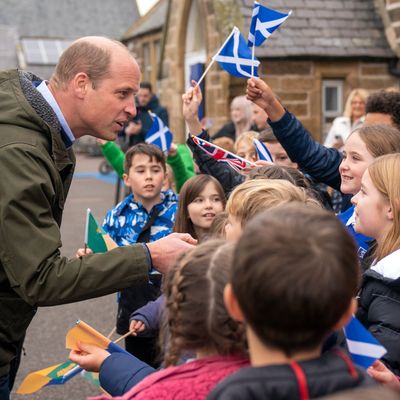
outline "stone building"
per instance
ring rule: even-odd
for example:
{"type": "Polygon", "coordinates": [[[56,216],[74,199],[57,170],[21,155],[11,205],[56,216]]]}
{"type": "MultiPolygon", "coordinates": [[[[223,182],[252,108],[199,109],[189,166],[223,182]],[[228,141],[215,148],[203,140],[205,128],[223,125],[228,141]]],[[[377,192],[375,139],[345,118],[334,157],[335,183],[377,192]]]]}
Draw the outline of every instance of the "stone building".
{"type": "Polygon", "coordinates": [[[107,36],[118,40],[129,26],[140,17],[135,0],[90,0],[86,1],[74,0],[55,1],[51,0],[2,0],[0,15],[0,69],[16,68],[17,67],[31,71],[43,78],[49,78],[63,50],[75,39],[82,36],[93,35],[107,36]]]}
{"type": "MultiPolygon", "coordinates": [[[[268,7],[285,12],[293,10],[291,17],[260,47],[256,48],[256,57],[261,61],[260,76],[265,79],[282,100],[286,107],[296,115],[316,138],[322,140],[329,124],[336,116],[341,115],[347,95],[353,89],[359,87],[374,91],[384,88],[399,86],[400,69],[398,65],[400,42],[400,0],[268,0],[268,7]]],[[[185,131],[184,123],[181,113],[181,95],[188,86],[191,66],[205,68],[235,24],[247,38],[253,4],[253,0],[160,0],[151,11],[128,30],[122,38],[137,56],[144,70],[144,78],[156,84],[162,102],[168,109],[170,116],[170,128],[182,141],[185,131]]],[[[232,77],[215,64],[207,74],[205,81],[205,114],[214,122],[210,132],[216,131],[228,118],[230,101],[235,95],[243,94],[247,80],[232,77]]]]}

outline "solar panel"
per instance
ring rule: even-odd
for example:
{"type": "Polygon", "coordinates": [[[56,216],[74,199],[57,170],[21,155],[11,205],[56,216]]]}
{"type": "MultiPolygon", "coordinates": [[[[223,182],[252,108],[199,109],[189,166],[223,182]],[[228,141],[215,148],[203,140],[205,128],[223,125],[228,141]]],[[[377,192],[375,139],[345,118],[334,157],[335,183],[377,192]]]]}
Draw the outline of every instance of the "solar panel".
{"type": "Polygon", "coordinates": [[[57,64],[59,58],[62,53],[72,42],[71,40],[49,39],[23,38],[21,41],[22,48],[25,58],[27,64],[46,65],[53,65],[57,64]]]}

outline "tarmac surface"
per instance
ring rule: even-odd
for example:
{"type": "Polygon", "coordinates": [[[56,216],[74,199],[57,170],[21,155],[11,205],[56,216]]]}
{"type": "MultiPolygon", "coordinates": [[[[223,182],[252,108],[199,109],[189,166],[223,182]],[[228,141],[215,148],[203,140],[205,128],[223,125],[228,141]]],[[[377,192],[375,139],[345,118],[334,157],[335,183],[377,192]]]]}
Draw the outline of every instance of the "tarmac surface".
{"type": "MultiPolygon", "coordinates": [[[[16,400],[26,400],[49,399],[55,400],[70,399],[81,399],[100,394],[100,390],[80,376],[75,377],[65,384],[46,387],[34,394],[28,395],[16,395],[15,391],[26,375],[34,371],[67,361],[69,352],[65,347],[65,334],[75,323],[79,319],[88,323],[103,334],[108,335],[115,325],[116,307],[116,294],[99,298],[67,305],[39,308],[27,332],[24,346],[26,354],[22,356],[22,360],[11,397],[16,400]]],[[[73,257],[77,249],[83,246],[86,209],[90,208],[99,222],[103,221],[104,214],[115,205],[115,189],[117,177],[114,173],[104,176],[98,174],[98,166],[103,159],[98,157],[90,157],[83,155],[77,155],[77,163],[74,177],[67,200],[62,222],[61,233],[63,245],[61,252],[63,256],[73,257]]]]}

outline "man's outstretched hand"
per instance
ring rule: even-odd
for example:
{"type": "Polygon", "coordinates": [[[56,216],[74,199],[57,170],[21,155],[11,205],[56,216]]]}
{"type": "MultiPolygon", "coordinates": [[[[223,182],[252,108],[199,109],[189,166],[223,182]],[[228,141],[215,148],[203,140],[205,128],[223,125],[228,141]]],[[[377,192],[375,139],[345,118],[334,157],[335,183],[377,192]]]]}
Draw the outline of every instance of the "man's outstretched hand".
{"type": "Polygon", "coordinates": [[[189,234],[183,233],[173,233],[165,237],[156,241],[147,244],[152,259],[153,265],[159,272],[163,273],[167,272],[174,263],[179,255],[192,249],[198,242],[189,234]]]}

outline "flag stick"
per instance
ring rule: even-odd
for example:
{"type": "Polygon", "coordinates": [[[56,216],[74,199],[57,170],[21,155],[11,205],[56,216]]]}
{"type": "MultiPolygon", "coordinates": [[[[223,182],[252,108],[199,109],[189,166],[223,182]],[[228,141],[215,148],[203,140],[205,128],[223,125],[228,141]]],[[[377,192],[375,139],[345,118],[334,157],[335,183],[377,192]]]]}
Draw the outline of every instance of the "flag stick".
{"type": "Polygon", "coordinates": [[[199,80],[196,84],[194,88],[195,89],[199,86],[207,73],[212,66],[215,61],[213,57],[210,63],[207,67],[203,74],[202,75],[199,80]]]}
{"type": "Polygon", "coordinates": [[[107,336],[108,339],[110,339],[115,332],[116,331],[116,327],[114,326],[113,328],[107,336]]]}
{"type": "MultiPolygon", "coordinates": [[[[119,342],[136,331],[134,330],[136,329],[132,329],[132,330],[128,332],[114,341],[113,343],[115,343],[115,344],[119,342]]],[[[135,335],[136,337],[136,334],[135,335]]]]}
{"type": "Polygon", "coordinates": [[[215,61],[214,57],[219,54],[226,44],[230,39],[234,33],[239,29],[235,26],[230,34],[224,42],[220,48],[212,58],[212,60],[202,75],[197,83],[194,88],[196,88],[200,85],[206,74],[209,70],[215,61]]]}
{"type": "Polygon", "coordinates": [[[255,50],[255,40],[252,47],[252,57],[251,72],[251,76],[254,77],[254,66],[255,50]]]}
{"type": "Polygon", "coordinates": [[[89,223],[89,219],[91,211],[89,207],[87,210],[86,217],[85,235],[84,242],[84,251],[86,255],[86,252],[88,244],[88,237],[89,223]]]}

